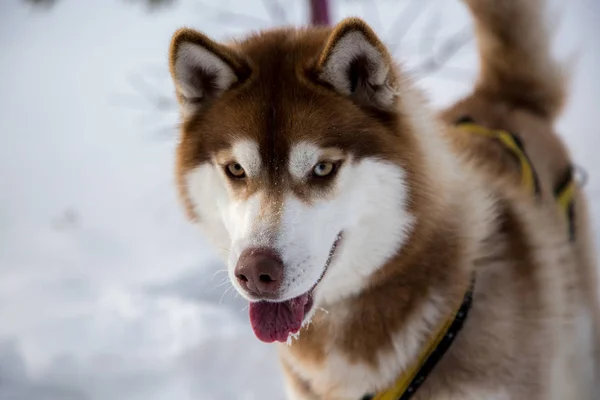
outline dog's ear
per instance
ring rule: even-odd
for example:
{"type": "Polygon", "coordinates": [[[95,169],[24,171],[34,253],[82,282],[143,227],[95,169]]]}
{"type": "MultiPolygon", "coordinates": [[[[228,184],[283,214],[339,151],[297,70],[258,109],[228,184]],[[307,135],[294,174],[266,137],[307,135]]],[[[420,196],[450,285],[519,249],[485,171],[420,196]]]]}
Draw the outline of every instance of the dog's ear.
{"type": "Polygon", "coordinates": [[[171,42],[170,51],[170,70],[177,92],[178,99],[185,114],[197,111],[205,104],[221,95],[235,84],[244,81],[250,74],[250,68],[244,61],[233,49],[215,42],[203,34],[192,29],[182,28],[175,33],[171,42]]]}
{"type": "Polygon", "coordinates": [[[334,29],[317,63],[316,70],[319,79],[327,83],[340,93],[349,96],[360,105],[374,107],[385,110],[392,110],[395,106],[396,92],[395,88],[396,80],[396,71],[390,54],[371,28],[363,20],[356,18],[349,18],[340,22],[334,29]]]}

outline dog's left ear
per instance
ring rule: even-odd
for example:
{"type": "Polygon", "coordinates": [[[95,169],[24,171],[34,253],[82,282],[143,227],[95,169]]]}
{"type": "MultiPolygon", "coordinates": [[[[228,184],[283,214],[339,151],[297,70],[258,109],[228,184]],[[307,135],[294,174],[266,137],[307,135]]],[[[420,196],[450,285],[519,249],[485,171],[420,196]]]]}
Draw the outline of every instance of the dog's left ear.
{"type": "Polygon", "coordinates": [[[370,27],[363,20],[356,18],[349,18],[340,22],[334,29],[316,66],[316,71],[319,79],[331,85],[337,91],[352,98],[358,104],[391,111],[395,108],[396,92],[395,88],[397,77],[392,59],[388,51],[370,27]]]}

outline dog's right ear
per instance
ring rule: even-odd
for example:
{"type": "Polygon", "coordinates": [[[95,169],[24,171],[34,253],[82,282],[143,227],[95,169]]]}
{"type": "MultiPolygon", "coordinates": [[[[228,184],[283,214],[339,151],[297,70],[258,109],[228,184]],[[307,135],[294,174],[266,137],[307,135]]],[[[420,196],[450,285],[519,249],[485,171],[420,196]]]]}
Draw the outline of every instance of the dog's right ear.
{"type": "Polygon", "coordinates": [[[170,51],[170,70],[177,92],[177,96],[182,108],[184,115],[188,115],[200,109],[208,102],[216,98],[235,84],[244,81],[250,74],[250,69],[247,64],[233,49],[215,42],[203,34],[192,29],[182,28],[175,33],[171,42],[170,51]]]}

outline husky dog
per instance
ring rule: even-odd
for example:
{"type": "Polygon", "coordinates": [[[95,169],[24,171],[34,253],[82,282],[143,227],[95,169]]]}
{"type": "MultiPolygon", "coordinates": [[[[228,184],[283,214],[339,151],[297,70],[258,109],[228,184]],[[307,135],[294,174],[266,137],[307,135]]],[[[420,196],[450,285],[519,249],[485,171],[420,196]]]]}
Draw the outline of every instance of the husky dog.
{"type": "Polygon", "coordinates": [[[176,168],[177,186],[187,213],[224,255],[232,284],[249,302],[249,317],[256,337],[265,342],[278,342],[289,399],[357,400],[385,393],[416,365],[418,370],[398,398],[443,400],[488,399],[599,399],[593,390],[599,322],[596,267],[584,192],[573,182],[570,156],[553,128],[567,95],[564,75],[558,63],[552,59],[543,18],[543,0],[465,0],[474,19],[481,71],[473,93],[442,112],[433,111],[409,76],[396,65],[385,45],[365,22],[354,17],[332,27],[270,29],[229,43],[219,43],[196,31],[184,28],[175,33],[170,47],[170,66],[183,119],[176,168]],[[442,331],[444,337],[423,357],[428,343],[442,331]],[[448,319],[454,328],[439,328],[448,319]]]}

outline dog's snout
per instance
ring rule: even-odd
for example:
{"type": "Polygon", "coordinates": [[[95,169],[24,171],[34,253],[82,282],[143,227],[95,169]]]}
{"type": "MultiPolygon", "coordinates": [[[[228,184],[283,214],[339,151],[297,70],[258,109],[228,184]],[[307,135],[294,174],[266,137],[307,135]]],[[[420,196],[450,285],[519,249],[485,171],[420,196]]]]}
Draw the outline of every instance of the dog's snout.
{"type": "Polygon", "coordinates": [[[234,272],[240,286],[250,294],[259,297],[265,297],[269,298],[277,295],[280,287],[283,274],[283,263],[278,255],[273,251],[266,249],[247,249],[242,252],[239,258],[234,272]]]}

